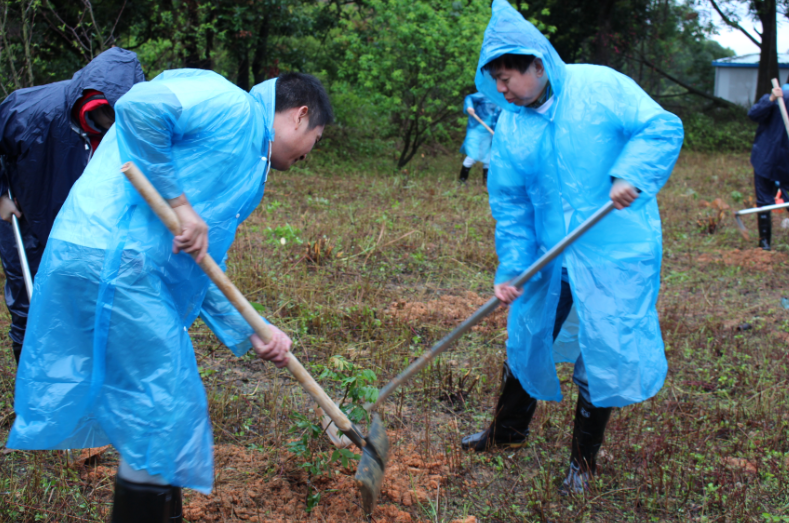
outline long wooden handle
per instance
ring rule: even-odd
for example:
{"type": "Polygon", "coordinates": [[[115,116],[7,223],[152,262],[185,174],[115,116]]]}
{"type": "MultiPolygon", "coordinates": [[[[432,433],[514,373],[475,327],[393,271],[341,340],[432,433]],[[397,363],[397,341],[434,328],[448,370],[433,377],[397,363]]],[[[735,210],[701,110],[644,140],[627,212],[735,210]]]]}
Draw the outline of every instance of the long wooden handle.
{"type": "MultiPolygon", "coordinates": [[[[785,126],[786,131],[789,137],[789,114],[787,114],[787,109],[783,97],[779,97],[777,100],[779,105],[779,107],[785,126]]],[[[774,88],[779,88],[781,87],[778,79],[772,79],[772,84],[774,88]]]]}
{"type": "MultiPolygon", "coordinates": [[[[265,342],[270,342],[272,335],[268,326],[244,296],[230,280],[210,255],[206,254],[199,265],[250,325],[258,336],[265,342]]],[[[133,162],[128,162],[122,166],[121,170],[144,199],[173,235],[181,235],[181,225],[175,212],[133,162]]],[[[288,357],[287,368],[307,392],[343,432],[353,431],[352,423],[320,386],[292,353],[288,357]]]]}
{"type": "Polygon", "coordinates": [[[471,114],[480,123],[493,135],[495,134],[493,130],[474,112],[472,113],[468,113],[471,114]]]}

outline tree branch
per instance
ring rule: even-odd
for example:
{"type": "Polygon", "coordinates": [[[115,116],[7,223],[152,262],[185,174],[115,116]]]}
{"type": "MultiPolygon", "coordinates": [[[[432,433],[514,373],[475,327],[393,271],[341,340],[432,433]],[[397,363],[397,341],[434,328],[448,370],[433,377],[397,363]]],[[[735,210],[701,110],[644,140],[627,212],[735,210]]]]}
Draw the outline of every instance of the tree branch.
{"type": "Polygon", "coordinates": [[[628,57],[632,60],[642,63],[667,79],[686,89],[688,93],[703,97],[723,106],[740,107],[736,104],[729,101],[706,93],[674,77],[660,68],[656,65],[643,57],[638,58],[628,57]]]}
{"type": "Polygon", "coordinates": [[[744,34],[756,45],[761,49],[761,43],[757,40],[737,22],[730,19],[720,8],[717,4],[715,0],[709,0],[715,10],[721,17],[724,22],[729,26],[736,29],[740,30],[744,34]]]}

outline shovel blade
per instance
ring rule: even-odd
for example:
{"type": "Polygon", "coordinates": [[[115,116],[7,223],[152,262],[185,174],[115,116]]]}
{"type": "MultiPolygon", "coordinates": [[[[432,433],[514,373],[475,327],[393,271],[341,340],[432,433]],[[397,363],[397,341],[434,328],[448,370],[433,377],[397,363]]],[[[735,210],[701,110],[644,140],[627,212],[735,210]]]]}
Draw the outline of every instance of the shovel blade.
{"type": "Polygon", "coordinates": [[[739,231],[745,240],[750,240],[750,238],[746,228],[745,227],[742,221],[740,215],[736,214],[735,212],[734,216],[737,227],[739,231]]]}
{"type": "Polygon", "coordinates": [[[389,440],[380,418],[376,413],[373,417],[366,440],[366,444],[362,451],[362,455],[355,478],[362,497],[362,504],[365,515],[369,516],[375,507],[381,491],[389,449],[389,440]]]}

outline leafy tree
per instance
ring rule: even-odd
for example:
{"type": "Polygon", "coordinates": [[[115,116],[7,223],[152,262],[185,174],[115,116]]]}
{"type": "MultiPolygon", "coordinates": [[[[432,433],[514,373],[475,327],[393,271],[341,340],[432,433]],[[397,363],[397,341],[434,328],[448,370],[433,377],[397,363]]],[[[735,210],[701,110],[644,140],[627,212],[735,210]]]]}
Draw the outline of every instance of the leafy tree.
{"type": "Polygon", "coordinates": [[[402,143],[397,165],[402,168],[413,158],[420,146],[430,139],[444,136],[456,123],[463,95],[474,90],[474,77],[485,28],[490,16],[489,1],[473,0],[466,2],[443,0],[371,0],[367,5],[359,9],[342,24],[342,30],[336,36],[337,42],[345,48],[345,57],[339,69],[339,76],[366,92],[374,105],[389,115],[402,143]]]}

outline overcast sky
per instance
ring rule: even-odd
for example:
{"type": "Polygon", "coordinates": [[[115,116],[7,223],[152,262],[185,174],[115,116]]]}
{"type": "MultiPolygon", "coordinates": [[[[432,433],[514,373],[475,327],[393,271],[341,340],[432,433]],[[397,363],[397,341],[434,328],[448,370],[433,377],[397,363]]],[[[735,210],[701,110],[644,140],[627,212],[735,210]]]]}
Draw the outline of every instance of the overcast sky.
{"type": "MultiPolygon", "coordinates": [[[[722,46],[730,48],[739,56],[744,54],[759,53],[759,48],[739,30],[730,28],[722,22],[721,17],[710,7],[702,8],[702,13],[710,19],[718,28],[719,34],[712,37],[715,40],[719,42],[722,46]]],[[[779,53],[789,53],[789,20],[782,14],[778,14],[778,33],[777,48],[779,53]]],[[[740,25],[751,33],[754,37],[759,38],[755,32],[754,27],[761,32],[761,23],[752,21],[749,17],[747,17],[744,8],[740,13],[741,20],[740,25]]]]}

